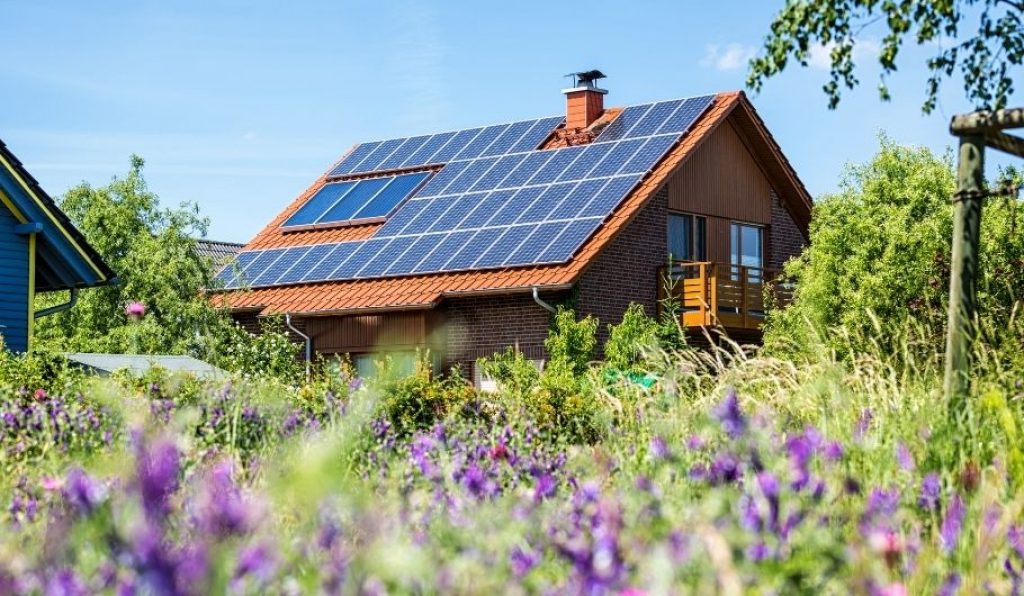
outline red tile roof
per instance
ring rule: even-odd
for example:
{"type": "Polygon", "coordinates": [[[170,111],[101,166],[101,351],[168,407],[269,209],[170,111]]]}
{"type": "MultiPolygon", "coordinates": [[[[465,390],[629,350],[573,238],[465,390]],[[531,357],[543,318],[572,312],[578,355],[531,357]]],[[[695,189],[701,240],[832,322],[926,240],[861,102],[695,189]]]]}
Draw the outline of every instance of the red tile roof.
{"type": "MultiPolygon", "coordinates": [[[[627,197],[568,263],[494,270],[455,272],[390,278],[340,281],[233,291],[215,295],[214,302],[232,309],[260,309],[263,315],[284,313],[317,315],[340,314],[375,310],[423,309],[432,307],[445,297],[469,293],[476,295],[529,290],[534,287],[553,289],[570,288],[588,265],[632,219],[669,176],[695,152],[696,148],[741,104],[749,104],[742,92],[718,93],[712,106],[703,114],[679,143],[627,197]]],[[[246,250],[360,239],[370,237],[380,224],[286,233],[280,231],[280,225],[325,183],[326,175],[321,177],[254,238],[246,250]]],[[[608,118],[601,117],[594,126],[606,125],[608,118]]],[[[801,196],[800,200],[810,205],[810,196],[801,196]]],[[[549,143],[558,144],[557,134],[549,143]]]]}

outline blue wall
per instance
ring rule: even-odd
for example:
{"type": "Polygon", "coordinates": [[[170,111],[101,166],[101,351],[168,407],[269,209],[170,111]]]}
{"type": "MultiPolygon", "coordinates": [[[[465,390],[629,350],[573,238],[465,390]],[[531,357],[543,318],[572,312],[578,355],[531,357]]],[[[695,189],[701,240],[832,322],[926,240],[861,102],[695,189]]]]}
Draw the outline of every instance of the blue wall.
{"type": "Polygon", "coordinates": [[[28,273],[29,269],[28,252],[29,236],[14,234],[14,227],[19,223],[8,209],[0,202],[0,324],[7,327],[0,330],[7,348],[16,351],[26,351],[28,341],[28,273]]]}

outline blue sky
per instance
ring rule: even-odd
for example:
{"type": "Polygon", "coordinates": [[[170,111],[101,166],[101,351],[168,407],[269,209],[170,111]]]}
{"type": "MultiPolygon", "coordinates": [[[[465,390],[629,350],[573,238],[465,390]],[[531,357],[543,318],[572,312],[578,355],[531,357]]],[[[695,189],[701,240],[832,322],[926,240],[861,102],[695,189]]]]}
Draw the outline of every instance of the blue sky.
{"type": "MultiPolygon", "coordinates": [[[[98,186],[125,172],[131,152],[145,157],[147,181],[166,205],[193,200],[210,220],[210,238],[245,242],[355,142],[562,113],[564,73],[596,67],[607,73],[608,104],[621,105],[743,88],[747,60],[758,47],[781,1],[651,2],[423,2],[173,2],[29,2],[0,0],[5,26],[0,41],[0,136],[54,196],[83,180],[98,186]]],[[[868,29],[859,48],[861,87],[846,96],[836,111],[828,111],[821,89],[827,74],[819,60],[774,79],[752,100],[814,196],[836,189],[844,164],[869,159],[882,129],[898,142],[943,150],[952,143],[946,129],[951,115],[969,109],[957,84],[947,85],[935,115],[921,115],[927,49],[907,48],[899,74],[890,81],[895,100],[884,104],[876,98],[877,70],[872,66],[881,32],[868,29]]]]}

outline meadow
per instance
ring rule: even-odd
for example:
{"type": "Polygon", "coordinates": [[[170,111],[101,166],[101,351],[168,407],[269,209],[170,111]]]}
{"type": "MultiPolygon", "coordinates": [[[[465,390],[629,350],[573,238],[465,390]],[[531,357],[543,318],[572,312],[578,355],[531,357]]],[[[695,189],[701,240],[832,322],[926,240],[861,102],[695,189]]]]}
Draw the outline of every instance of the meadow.
{"type": "Polygon", "coordinates": [[[406,379],[383,373],[375,380],[357,379],[343,363],[320,367],[308,383],[248,374],[209,383],[155,372],[145,377],[89,378],[53,358],[0,356],[0,525],[0,592],[60,594],[347,593],[569,593],[592,594],[720,593],[1019,593],[1024,569],[1020,450],[1021,383],[983,347],[976,355],[975,392],[966,403],[948,404],[941,399],[941,355],[907,329],[897,352],[848,338],[843,352],[826,346],[783,357],[726,342],[715,350],[690,348],[672,329],[633,312],[611,335],[603,364],[585,360],[595,326],[564,311],[556,320],[547,344],[553,358],[542,374],[513,350],[484,364],[501,381],[499,393],[478,393],[457,376],[433,376],[426,365],[406,379]]]}

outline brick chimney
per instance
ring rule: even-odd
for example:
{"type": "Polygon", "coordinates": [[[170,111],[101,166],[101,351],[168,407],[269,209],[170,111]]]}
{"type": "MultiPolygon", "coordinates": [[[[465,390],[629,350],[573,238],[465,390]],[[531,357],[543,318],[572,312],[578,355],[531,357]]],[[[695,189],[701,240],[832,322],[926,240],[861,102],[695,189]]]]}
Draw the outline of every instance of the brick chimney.
{"type": "Polygon", "coordinates": [[[566,131],[586,128],[602,115],[604,109],[603,100],[608,91],[597,87],[595,81],[605,76],[598,69],[566,75],[573,78],[574,87],[562,90],[567,99],[566,116],[566,131]]]}

